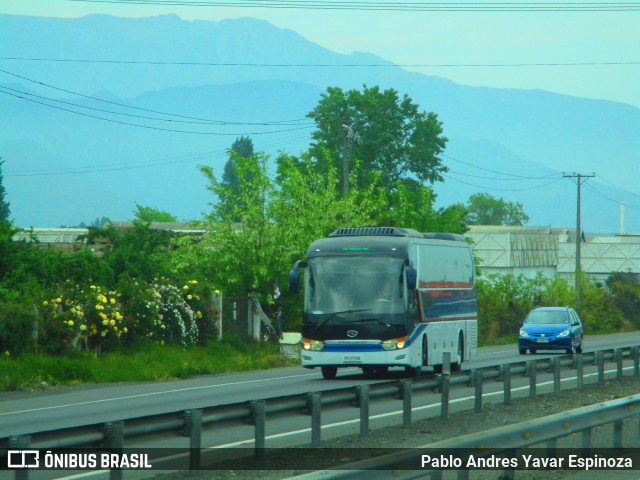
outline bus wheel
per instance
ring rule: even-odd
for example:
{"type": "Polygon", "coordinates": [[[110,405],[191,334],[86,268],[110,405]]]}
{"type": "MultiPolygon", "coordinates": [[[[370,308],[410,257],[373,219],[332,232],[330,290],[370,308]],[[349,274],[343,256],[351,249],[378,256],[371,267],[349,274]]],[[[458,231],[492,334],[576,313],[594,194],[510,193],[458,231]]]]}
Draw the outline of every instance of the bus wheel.
{"type": "Polygon", "coordinates": [[[464,358],[464,346],[463,337],[461,333],[459,336],[457,352],[455,360],[451,365],[451,371],[457,371],[461,370],[461,366],[464,358]]]}
{"type": "Polygon", "coordinates": [[[322,374],[323,378],[328,379],[333,379],[336,377],[337,371],[337,367],[333,366],[322,366],[321,369],[322,374]]]}

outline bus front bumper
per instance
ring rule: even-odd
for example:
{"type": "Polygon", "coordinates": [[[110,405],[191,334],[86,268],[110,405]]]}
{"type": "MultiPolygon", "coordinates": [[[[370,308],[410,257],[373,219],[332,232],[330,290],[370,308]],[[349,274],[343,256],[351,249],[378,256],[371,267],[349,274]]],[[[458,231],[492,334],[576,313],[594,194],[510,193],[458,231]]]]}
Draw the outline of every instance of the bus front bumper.
{"type": "Polygon", "coordinates": [[[377,351],[364,351],[355,349],[347,349],[322,351],[300,350],[300,357],[302,366],[308,368],[323,366],[352,367],[362,367],[379,365],[394,366],[403,366],[414,365],[417,361],[410,358],[410,349],[406,348],[387,351],[381,349],[377,351]]]}

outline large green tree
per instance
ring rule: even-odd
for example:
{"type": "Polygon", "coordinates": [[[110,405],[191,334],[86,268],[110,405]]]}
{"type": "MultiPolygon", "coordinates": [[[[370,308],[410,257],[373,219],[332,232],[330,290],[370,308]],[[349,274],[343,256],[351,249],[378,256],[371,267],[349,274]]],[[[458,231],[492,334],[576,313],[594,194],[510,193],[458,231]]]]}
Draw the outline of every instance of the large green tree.
{"type": "Polygon", "coordinates": [[[337,87],[329,87],[315,108],[307,115],[317,124],[310,151],[319,170],[326,172],[330,164],[340,174],[340,186],[343,181],[343,159],[348,155],[350,176],[354,175],[354,166],[359,162],[360,168],[354,182],[361,188],[374,180],[386,191],[389,202],[400,181],[415,177],[420,183],[431,183],[442,180],[442,173],[447,171],[438,155],[444,150],[447,140],[436,114],[424,112],[405,94],[402,98],[394,88],[382,91],[377,86],[369,88],[365,85],[362,91],[353,89],[346,92],[337,87]]]}
{"type": "Polygon", "coordinates": [[[524,225],[529,221],[529,217],[524,211],[523,205],[519,202],[508,202],[501,198],[497,198],[487,193],[478,193],[470,196],[467,205],[468,213],[467,220],[469,224],[476,225],[495,225],[518,226],[524,225]]]}

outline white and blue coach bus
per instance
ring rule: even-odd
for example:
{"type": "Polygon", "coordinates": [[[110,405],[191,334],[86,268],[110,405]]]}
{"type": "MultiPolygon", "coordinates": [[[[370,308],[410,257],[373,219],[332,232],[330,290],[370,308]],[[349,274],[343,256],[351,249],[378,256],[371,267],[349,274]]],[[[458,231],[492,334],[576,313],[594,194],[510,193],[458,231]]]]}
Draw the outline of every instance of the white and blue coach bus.
{"type": "Polygon", "coordinates": [[[390,367],[403,367],[408,376],[418,376],[424,366],[432,366],[437,373],[442,370],[443,352],[450,352],[453,371],[459,369],[463,361],[471,358],[477,350],[477,309],[474,260],[471,247],[461,235],[442,233],[421,233],[414,230],[392,227],[341,228],[327,237],[313,242],[308,249],[306,261],[297,261],[289,276],[291,292],[297,292],[300,281],[300,269],[305,267],[301,358],[302,366],[309,368],[320,367],[324,378],[334,378],[341,367],[359,367],[367,375],[384,375],[390,367]]]}

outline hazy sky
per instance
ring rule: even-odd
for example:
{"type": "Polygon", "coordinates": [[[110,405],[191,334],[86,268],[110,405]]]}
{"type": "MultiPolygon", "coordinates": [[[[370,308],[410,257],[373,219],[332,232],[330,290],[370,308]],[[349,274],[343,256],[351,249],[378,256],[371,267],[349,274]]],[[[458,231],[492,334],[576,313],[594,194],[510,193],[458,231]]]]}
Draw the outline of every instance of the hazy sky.
{"type": "MultiPolygon", "coordinates": [[[[383,11],[333,9],[288,9],[243,7],[135,5],[136,1],[0,0],[0,13],[60,17],[76,17],[91,13],[102,13],[117,16],[140,17],[174,13],[185,19],[217,20],[247,16],[264,19],[279,27],[292,29],[308,39],[335,52],[347,54],[356,51],[372,53],[400,65],[429,65],[406,68],[427,74],[442,76],[463,84],[496,87],[540,89],[588,98],[614,100],[640,107],[640,3],[626,3],[631,11],[602,11],[614,5],[610,2],[576,2],[578,11],[557,11],[558,3],[528,3],[536,6],[549,5],[554,11],[505,11],[505,7],[523,8],[523,2],[496,4],[501,11],[486,11],[487,3],[466,3],[483,11],[399,11],[395,8],[383,11]],[[589,7],[598,11],[585,11],[589,7]]],[[[359,3],[369,6],[382,3],[392,5],[390,1],[372,0],[359,3]]],[[[304,3],[297,0],[285,0],[271,3],[304,3]]],[[[189,4],[195,0],[183,0],[170,3],[189,4]]],[[[423,7],[427,2],[412,1],[423,7]]],[[[316,5],[328,3],[313,0],[316,5]]]]}

